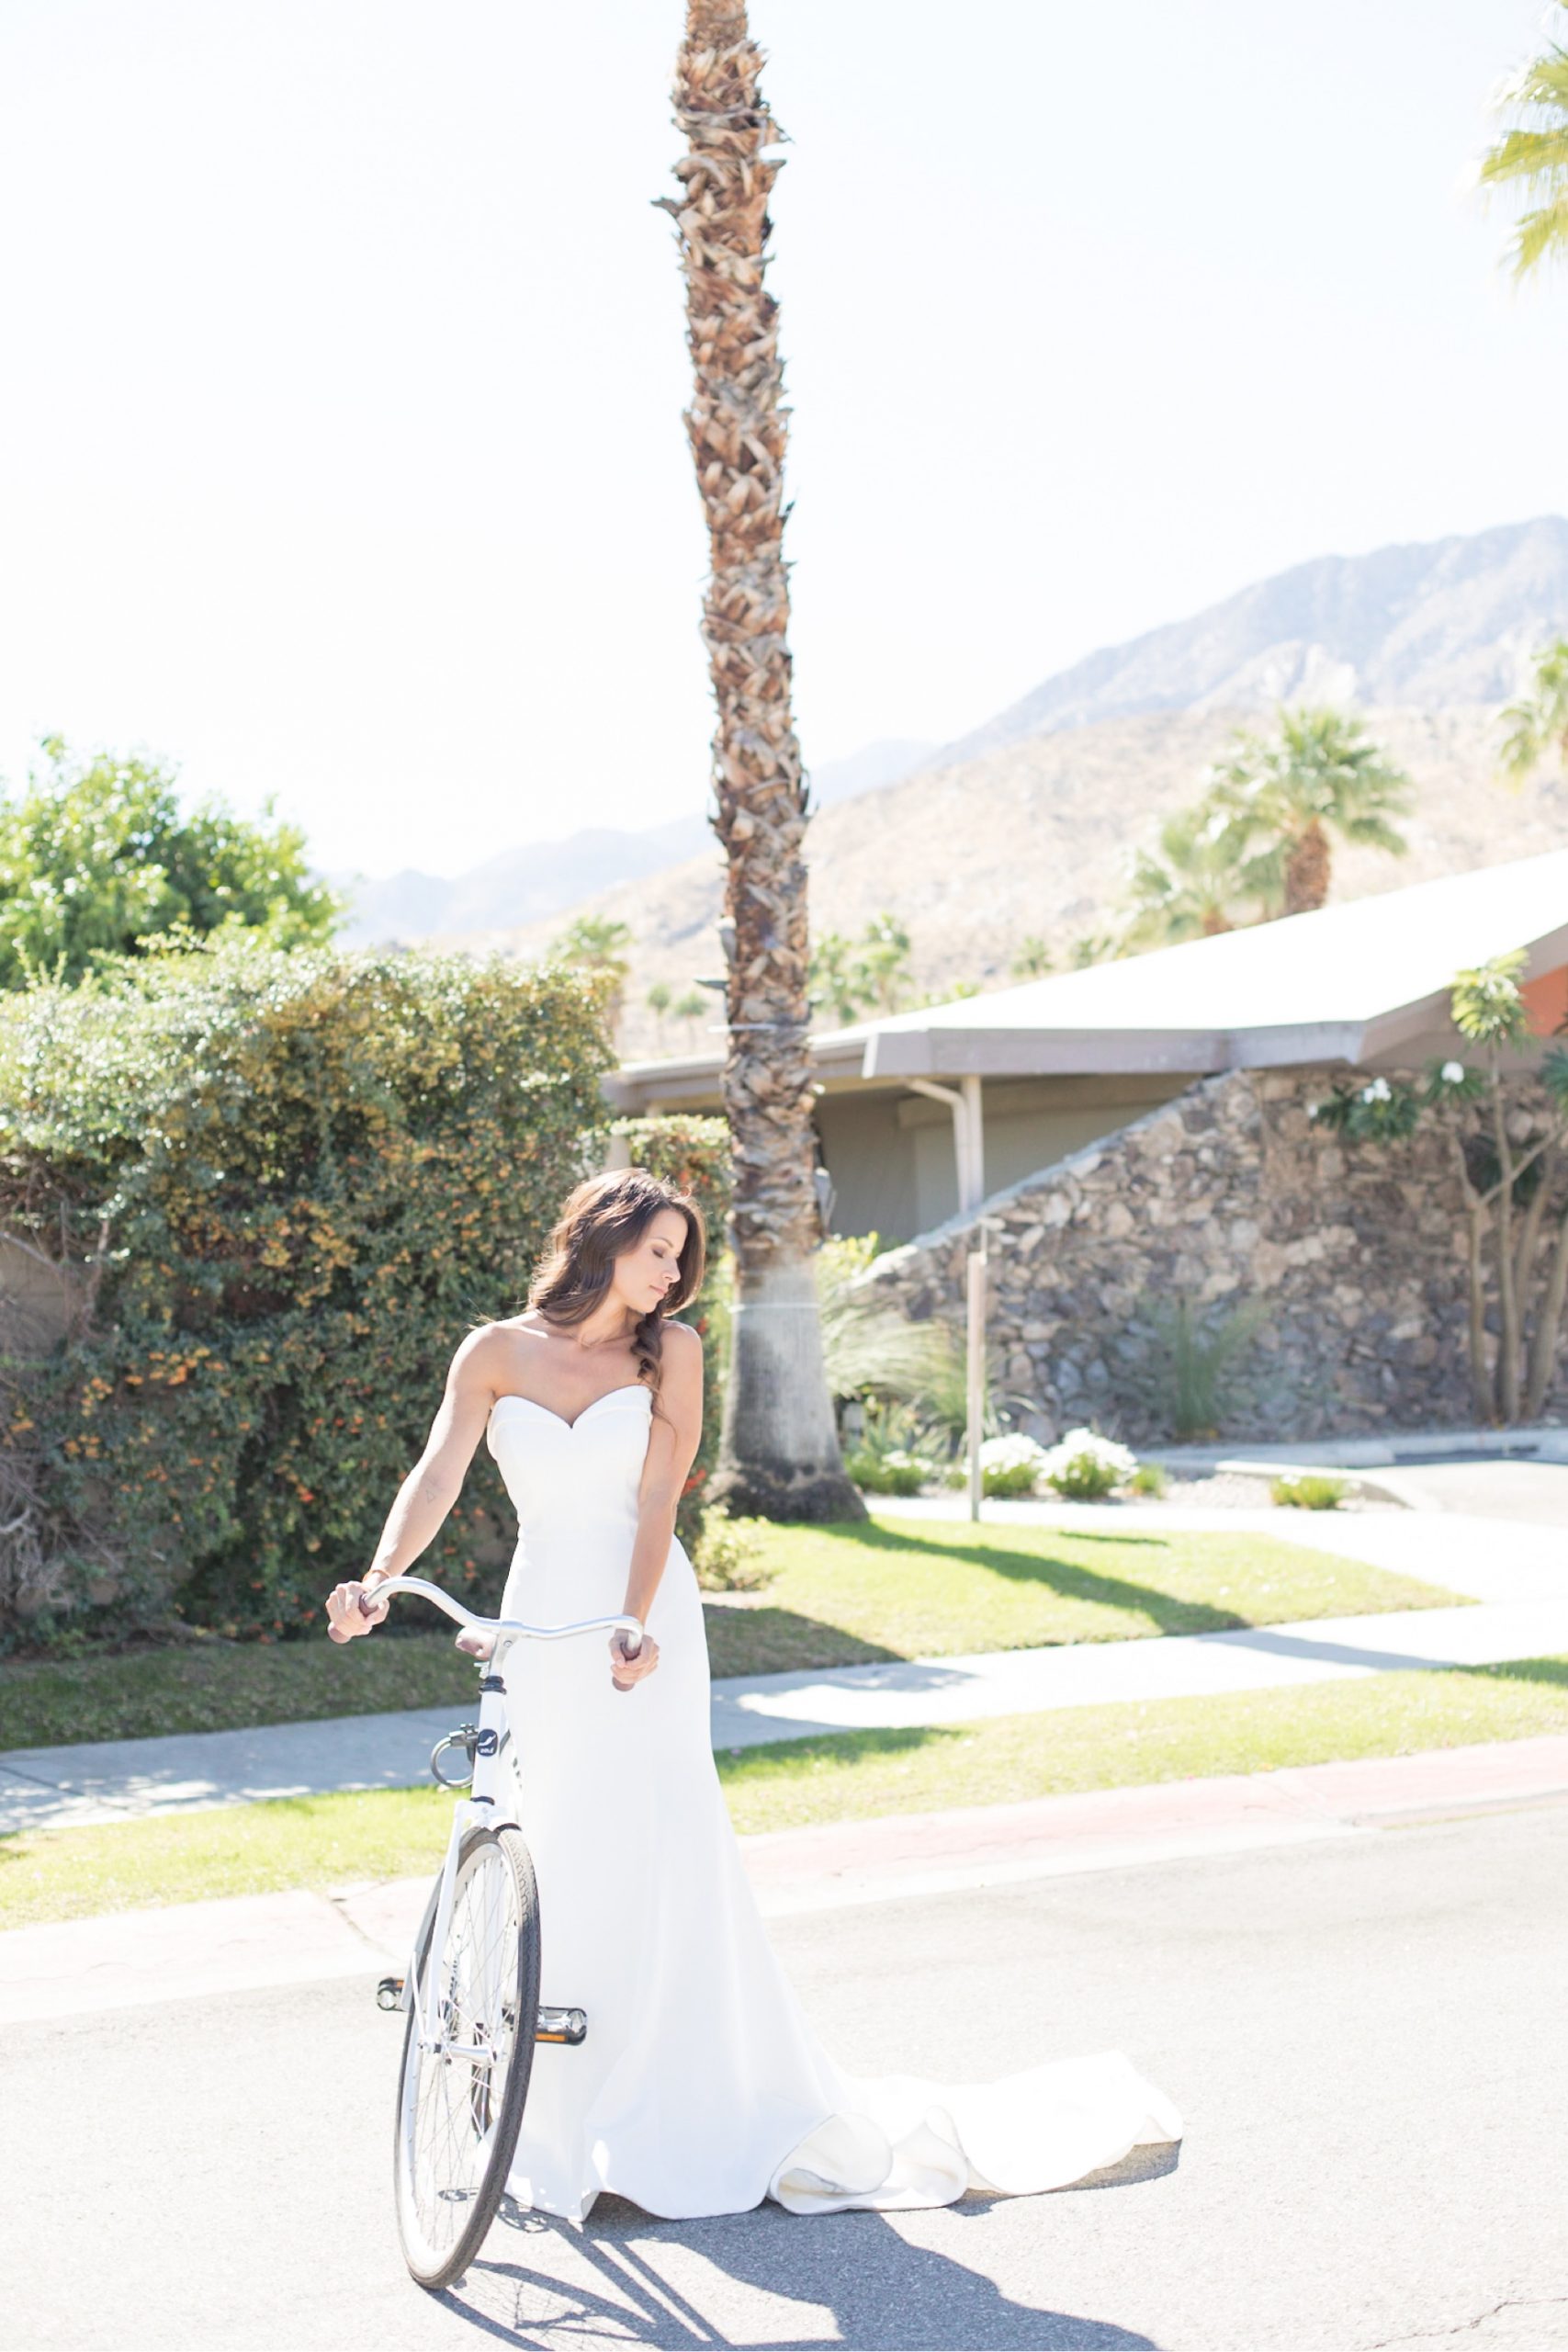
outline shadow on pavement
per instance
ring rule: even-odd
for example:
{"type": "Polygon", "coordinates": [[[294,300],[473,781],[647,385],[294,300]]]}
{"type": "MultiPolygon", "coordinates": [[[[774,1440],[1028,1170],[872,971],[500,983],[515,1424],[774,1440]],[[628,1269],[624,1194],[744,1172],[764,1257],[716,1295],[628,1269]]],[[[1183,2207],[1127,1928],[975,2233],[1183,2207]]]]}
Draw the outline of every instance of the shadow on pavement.
{"type": "MultiPolygon", "coordinates": [[[[981,2271],[904,2237],[886,2216],[867,2211],[801,2218],[766,2201],[750,2212],[685,2222],[658,2222],[620,2198],[603,2196],[581,2228],[505,2204],[482,2257],[454,2290],[435,2299],[487,2338],[546,2352],[604,2342],[655,2348],[744,2344],[753,2352],[920,2352],[962,2346],[964,2352],[1160,2352],[1153,2338],[1108,2320],[1015,2301],[981,2271]]],[[[1176,2168],[1179,2151],[1163,2146],[1135,2149],[1123,2162],[1055,2194],[1074,2194],[1151,2179],[1176,2168]]],[[[978,2221],[999,2200],[972,2195],[944,2211],[978,2221]]]]}

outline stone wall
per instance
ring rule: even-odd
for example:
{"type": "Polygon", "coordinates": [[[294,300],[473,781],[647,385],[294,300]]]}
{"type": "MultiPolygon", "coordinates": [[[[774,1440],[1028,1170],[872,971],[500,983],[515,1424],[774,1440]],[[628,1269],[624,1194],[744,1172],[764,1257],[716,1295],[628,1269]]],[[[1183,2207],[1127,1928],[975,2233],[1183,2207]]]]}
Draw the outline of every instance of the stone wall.
{"type": "MultiPolygon", "coordinates": [[[[1085,1419],[1136,1443],[1170,1436],[1168,1385],[1159,1383],[1159,1303],[1187,1297],[1211,1326],[1250,1301],[1260,1328],[1238,1363],[1238,1389],[1219,1421],[1220,1434],[1240,1441],[1316,1437],[1472,1420],[1466,1351],[1464,1239],[1458,1185],[1444,1138],[1428,1125],[1400,1145],[1348,1145],[1314,1124],[1308,1112],[1343,1071],[1233,1072],[1204,1081],[1128,1127],[988,1199],[992,1376],[997,1387],[1029,1398],[1011,1419],[1046,1441],[1085,1419]]],[[[913,1317],[942,1316],[963,1332],[964,1266],[974,1223],[963,1216],[877,1260],[856,1288],[894,1298],[913,1317]]],[[[1562,1372],[1549,1410],[1559,1419],[1568,1399],[1562,1372]]]]}

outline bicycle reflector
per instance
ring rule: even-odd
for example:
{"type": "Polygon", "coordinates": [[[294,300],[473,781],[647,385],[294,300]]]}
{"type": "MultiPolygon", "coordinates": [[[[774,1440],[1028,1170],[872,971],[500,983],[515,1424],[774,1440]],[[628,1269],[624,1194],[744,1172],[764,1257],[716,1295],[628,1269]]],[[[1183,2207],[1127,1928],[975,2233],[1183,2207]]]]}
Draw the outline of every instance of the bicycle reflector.
{"type": "Polygon", "coordinates": [[[580,2008],[540,2006],[537,2013],[535,2041],[579,2046],[585,2041],[587,2029],[586,2013],[580,2008]]]}

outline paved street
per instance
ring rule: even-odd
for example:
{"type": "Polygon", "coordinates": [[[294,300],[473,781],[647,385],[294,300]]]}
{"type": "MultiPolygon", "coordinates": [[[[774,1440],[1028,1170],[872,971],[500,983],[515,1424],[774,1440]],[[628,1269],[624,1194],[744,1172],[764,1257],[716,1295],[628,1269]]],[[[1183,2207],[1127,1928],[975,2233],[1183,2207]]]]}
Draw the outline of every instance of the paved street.
{"type": "Polygon", "coordinates": [[[988,2352],[988,2347],[1157,2347],[1159,2352],[1356,2352],[1461,2340],[1544,2352],[1568,2338],[1568,2222],[1561,2189],[1568,2049],[1561,2026],[1562,1955],[1568,1939],[1568,1806],[1540,1805],[1326,1841],[776,1919],[771,1932],[831,2046],[853,2068],[985,2076],[1043,2056],[1122,2046],[1183,2108],[1190,2132],[1178,2164],[1108,2187],[907,2215],[793,2219],[772,2208],[706,2222],[660,2223],[604,2199],[582,2231],[514,2217],[500,2225],[459,2292],[433,2301],[407,2283],[393,2244],[386,2176],[397,2025],[373,2009],[366,1979],[184,2001],[12,2029],[0,2057],[0,2099],[8,2117],[75,2115],[71,2171],[30,2155],[22,2127],[0,2217],[7,2352],[401,2352],[501,2342],[556,2352],[601,2346],[852,2346],[874,2352],[988,2352]]]}

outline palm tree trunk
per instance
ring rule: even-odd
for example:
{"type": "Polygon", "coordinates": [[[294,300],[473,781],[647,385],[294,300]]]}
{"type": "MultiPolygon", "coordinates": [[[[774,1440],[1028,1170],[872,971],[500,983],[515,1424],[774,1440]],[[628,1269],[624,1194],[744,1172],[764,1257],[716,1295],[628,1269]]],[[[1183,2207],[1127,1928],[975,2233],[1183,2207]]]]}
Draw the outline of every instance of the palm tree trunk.
{"type": "Polygon", "coordinates": [[[1325,904],[1331,876],[1331,853],[1327,836],[1320,821],[1314,818],[1289,843],[1284,874],[1284,911],[1288,915],[1316,910],[1325,904]]]}
{"type": "Polygon", "coordinates": [[[729,1231],[736,1270],[732,1348],[717,1465],[708,1493],[739,1511],[795,1520],[864,1519],[866,1507],[843,1469],[824,1368],[813,1259],[819,1240],[808,1035],[806,786],[792,714],[783,490],[786,432],[775,302],[764,288],[769,194],[780,164],[766,153],[779,140],[758,87],[762,54],[750,38],[744,0],[688,0],[686,37],[677,60],[673,104],[688,151],[674,167],[683,196],[661,200],[677,225],[695,383],[687,424],[711,545],[704,627],[716,708],[713,823],[727,853],[726,911],[731,927],[727,999],[729,1040],[722,1087],[735,1159],[729,1231]]]}

